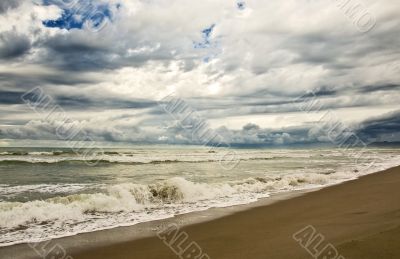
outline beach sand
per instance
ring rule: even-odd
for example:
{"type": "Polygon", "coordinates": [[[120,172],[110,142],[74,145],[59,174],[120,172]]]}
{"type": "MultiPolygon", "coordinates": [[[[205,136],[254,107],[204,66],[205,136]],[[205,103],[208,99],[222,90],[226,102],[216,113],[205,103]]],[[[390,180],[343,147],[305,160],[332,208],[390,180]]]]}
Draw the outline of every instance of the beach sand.
{"type": "MultiPolygon", "coordinates": [[[[325,245],[332,244],[343,258],[375,259],[380,258],[400,258],[400,166],[385,171],[365,176],[358,179],[304,194],[287,200],[281,200],[272,204],[247,209],[209,221],[183,226],[179,233],[188,233],[188,241],[195,241],[210,258],[277,258],[281,259],[290,258],[314,258],[292,237],[295,233],[310,225],[315,229],[314,236],[320,234],[325,238],[316,251],[321,251],[325,245]]],[[[131,227],[125,227],[74,236],[55,240],[67,249],[68,254],[75,259],[128,258],[155,258],[159,259],[180,258],[155,235],[156,229],[148,230],[154,227],[179,220],[180,216],[173,219],[164,220],[154,223],[146,223],[131,227]],[[142,239],[136,239],[141,230],[143,235],[142,239]]],[[[0,254],[9,256],[3,258],[36,258],[29,256],[33,249],[26,249],[27,245],[20,245],[12,247],[0,249],[0,254]]]]}
{"type": "MultiPolygon", "coordinates": [[[[356,180],[333,186],[324,189],[270,205],[236,213],[219,219],[182,228],[189,235],[189,239],[194,241],[212,258],[311,258],[311,255],[292,238],[293,234],[311,224],[317,232],[324,236],[327,243],[333,244],[341,255],[346,258],[374,259],[381,258],[400,258],[400,166],[386,171],[362,177],[356,180]]],[[[75,259],[88,258],[179,258],[157,236],[95,249],[73,255],[75,259]]]]}

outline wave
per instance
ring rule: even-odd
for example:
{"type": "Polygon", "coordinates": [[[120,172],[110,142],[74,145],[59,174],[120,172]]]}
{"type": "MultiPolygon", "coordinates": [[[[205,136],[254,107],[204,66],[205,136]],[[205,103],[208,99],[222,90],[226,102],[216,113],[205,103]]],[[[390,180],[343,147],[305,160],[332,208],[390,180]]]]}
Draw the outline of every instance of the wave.
{"type": "MultiPolygon", "coordinates": [[[[249,203],[277,192],[296,190],[325,186],[356,178],[363,174],[391,167],[393,163],[363,171],[318,173],[308,173],[302,172],[271,176],[267,174],[261,177],[251,177],[239,180],[216,183],[202,183],[190,181],[180,176],[149,184],[141,184],[127,183],[99,187],[95,193],[80,193],[63,196],[57,196],[43,200],[37,200],[25,202],[0,202],[0,247],[25,242],[36,242],[86,232],[129,225],[171,217],[178,214],[204,210],[214,207],[223,207],[249,203]]],[[[2,185],[3,189],[11,186],[2,185]]],[[[78,188],[86,186],[74,186],[78,188]]],[[[53,185],[50,189],[54,191],[53,185]]]]}
{"type": "MultiPolygon", "coordinates": [[[[286,150],[261,151],[235,150],[232,154],[227,154],[227,150],[214,150],[191,151],[185,152],[181,150],[169,151],[157,150],[153,151],[145,150],[119,150],[95,151],[89,154],[75,153],[71,150],[58,150],[54,151],[36,151],[32,152],[16,151],[9,151],[0,153],[0,164],[49,164],[68,163],[113,164],[117,163],[134,165],[145,164],[188,163],[198,163],[228,161],[256,161],[267,160],[290,159],[318,159],[341,158],[344,154],[336,150],[330,151],[325,151],[324,154],[317,150],[310,152],[294,152],[286,150]]],[[[351,160],[354,153],[347,154],[351,160]]],[[[365,155],[370,157],[373,153],[365,155]]]]}
{"type": "Polygon", "coordinates": [[[0,159],[0,164],[40,164],[44,165],[53,164],[69,164],[73,163],[80,164],[84,163],[93,164],[119,164],[117,163],[124,164],[134,165],[149,164],[159,164],[180,163],[184,162],[186,163],[190,163],[213,162],[217,162],[220,160],[210,160],[212,159],[194,161],[188,160],[159,160],[143,161],[127,160],[105,159],[98,159],[100,160],[92,159],[87,159],[89,160],[83,159],[70,158],[60,159],[37,159],[33,158],[23,159],[18,158],[18,159],[0,159]]]}
{"type": "MultiPolygon", "coordinates": [[[[42,151],[38,152],[10,151],[0,153],[0,164],[42,164],[75,163],[104,164],[113,164],[117,163],[134,165],[143,164],[149,164],[186,163],[196,163],[229,161],[233,162],[238,161],[252,161],[263,160],[286,159],[315,159],[322,156],[318,150],[311,152],[292,152],[287,150],[261,151],[236,150],[231,154],[227,154],[228,150],[213,150],[191,151],[185,152],[181,150],[169,151],[157,150],[153,151],[145,150],[112,150],[102,151],[96,150],[92,153],[88,154],[82,154],[74,153],[73,150],[59,150],[57,151],[42,151]]],[[[329,151],[324,155],[332,158],[344,156],[339,151],[329,151]]]]}
{"type": "Polygon", "coordinates": [[[63,151],[56,150],[58,151],[34,151],[30,152],[26,151],[10,151],[0,152],[0,156],[57,156],[67,154],[71,154],[75,153],[71,150],[67,150],[63,151]]]}
{"type": "Polygon", "coordinates": [[[81,232],[85,229],[90,231],[112,227],[124,224],[133,224],[161,217],[170,217],[178,214],[207,209],[211,207],[223,207],[252,202],[264,197],[268,197],[273,192],[306,188],[324,185],[343,179],[348,176],[336,173],[331,175],[298,173],[276,177],[258,177],[220,183],[195,183],[180,177],[177,177],[147,185],[141,184],[126,183],[104,187],[102,191],[95,193],[83,193],[64,196],[58,196],[44,200],[37,200],[26,202],[0,202],[0,233],[4,235],[0,239],[0,246],[10,244],[10,242],[22,242],[21,237],[22,233],[28,229],[31,237],[40,238],[44,230],[57,236],[63,236],[73,232],[81,232]]]}
{"type": "Polygon", "coordinates": [[[233,194],[234,189],[227,184],[219,185],[211,185],[200,183],[193,183],[182,178],[176,177],[168,180],[147,185],[129,183],[109,186],[102,192],[90,194],[78,194],[56,197],[41,201],[32,201],[23,203],[17,202],[6,202],[0,203],[0,227],[5,228],[14,228],[23,225],[40,222],[45,222],[57,220],[76,220],[83,219],[85,214],[102,213],[132,212],[154,207],[164,204],[180,204],[186,202],[192,202],[220,197],[233,194]]]}
{"type": "MultiPolygon", "coordinates": [[[[362,175],[382,170],[398,164],[399,159],[393,159],[393,163],[378,163],[367,170],[358,164],[357,170],[327,170],[323,164],[316,163],[316,167],[287,173],[272,171],[263,175],[257,174],[257,177],[248,177],[250,174],[239,174],[243,178],[238,180],[234,174],[231,178],[218,178],[220,182],[197,182],[181,177],[175,177],[165,180],[155,180],[149,184],[141,183],[127,183],[110,185],[80,184],[59,184],[12,186],[4,184],[0,185],[0,195],[8,195],[21,194],[28,197],[30,192],[40,192],[49,193],[53,195],[32,195],[29,202],[12,202],[12,200],[0,202],[0,247],[18,243],[42,241],[54,238],[103,229],[136,224],[142,222],[166,218],[179,214],[203,210],[213,207],[223,207],[249,203],[278,192],[312,188],[330,185],[356,178],[362,175]],[[43,200],[31,200],[38,196],[43,200]]],[[[133,157],[127,158],[122,156],[123,161],[140,161],[145,164],[154,161],[154,157],[133,157]]],[[[200,160],[208,161],[209,157],[203,154],[199,157],[187,156],[185,160],[182,156],[178,161],[183,160],[195,161],[200,160]]],[[[263,155],[262,159],[279,157],[275,154],[263,155]]],[[[165,156],[162,161],[167,162],[171,159],[165,156]]],[[[345,162],[341,168],[349,168],[345,162]]],[[[51,157],[60,162],[60,157],[51,157]]],[[[212,181],[216,178],[204,178],[212,181]]],[[[43,155],[39,160],[44,158],[49,159],[43,155]]],[[[243,160],[250,157],[242,156],[243,160]]],[[[282,162],[293,161],[289,159],[282,162]]],[[[25,157],[31,159],[30,155],[25,157]]]]}
{"type": "Polygon", "coordinates": [[[116,164],[116,163],[137,165],[142,164],[158,164],[181,163],[194,163],[215,162],[228,161],[226,162],[239,161],[268,160],[289,158],[293,158],[295,157],[281,156],[266,156],[266,155],[258,157],[240,156],[234,157],[226,156],[223,154],[207,154],[209,155],[197,156],[184,156],[177,158],[175,157],[159,158],[148,156],[139,155],[135,156],[131,155],[120,155],[90,156],[89,159],[84,156],[65,156],[61,157],[45,156],[41,157],[33,156],[17,156],[13,157],[9,156],[5,157],[0,157],[0,164],[42,164],[73,163],[105,164],[116,164]]]}
{"type": "Polygon", "coordinates": [[[69,193],[81,191],[90,188],[94,188],[100,185],[82,184],[40,184],[32,185],[34,184],[26,185],[19,185],[15,186],[3,184],[0,187],[0,196],[8,196],[6,197],[19,195],[22,193],[47,193],[51,194],[60,193],[69,193]]]}

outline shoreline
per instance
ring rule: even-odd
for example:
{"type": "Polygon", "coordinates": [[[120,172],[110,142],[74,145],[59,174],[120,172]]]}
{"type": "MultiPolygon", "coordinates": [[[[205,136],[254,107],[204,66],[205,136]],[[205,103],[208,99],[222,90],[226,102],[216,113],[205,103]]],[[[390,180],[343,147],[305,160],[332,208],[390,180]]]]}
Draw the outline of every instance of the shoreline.
{"type": "MultiPolygon", "coordinates": [[[[297,214],[302,214],[306,208],[312,204],[314,213],[318,213],[322,216],[315,218],[315,224],[309,223],[326,236],[330,236],[335,245],[342,245],[344,250],[351,250],[352,244],[336,241],[341,240],[339,234],[346,231],[330,232],[324,224],[320,224],[321,220],[324,221],[324,212],[331,210],[333,206],[316,206],[321,204],[332,203],[335,199],[326,194],[334,194],[342,198],[343,203],[347,204],[346,195],[352,192],[349,188],[355,188],[359,185],[378,183],[387,184],[386,178],[392,178],[400,182],[400,166],[390,169],[362,176],[356,179],[325,187],[286,193],[280,193],[253,203],[243,205],[221,208],[214,208],[203,211],[179,215],[171,218],[137,224],[132,226],[122,227],[85,233],[53,240],[51,243],[58,244],[66,249],[66,253],[74,258],[124,258],[128,257],[134,258],[178,258],[162,241],[155,236],[157,231],[172,223],[177,223],[182,230],[188,233],[189,237],[213,258],[245,258],[250,255],[255,258],[266,258],[257,256],[267,255],[269,251],[264,250],[268,242],[259,247],[260,240],[269,241],[283,247],[290,245],[285,250],[295,251],[287,257],[275,257],[274,253],[270,253],[268,258],[302,258],[308,254],[290,236],[301,228],[302,218],[295,219],[297,214]],[[292,225],[298,226],[290,235],[286,236],[285,242],[276,240],[270,236],[280,226],[285,230],[292,225]],[[237,257],[229,252],[230,243],[236,240],[242,240],[243,245],[237,244],[243,257],[237,257]],[[270,230],[265,233],[258,233],[264,224],[270,230]],[[270,222],[273,214],[275,223],[270,222]],[[292,219],[288,218],[288,214],[293,215],[292,219]],[[251,225],[244,229],[242,225],[251,225]],[[137,252],[144,257],[136,256],[137,252]],[[224,238],[217,237],[222,234],[224,238]],[[254,248],[245,249],[250,246],[254,248]]],[[[0,248],[0,253],[13,258],[37,258],[37,256],[27,244],[21,244],[0,248]]],[[[359,211],[352,215],[361,217],[371,212],[359,211]]],[[[356,235],[361,235],[368,230],[358,227],[356,235]]],[[[386,208],[386,210],[395,209],[400,210],[400,205],[386,208]]],[[[400,216],[394,221],[396,226],[400,226],[400,216]]],[[[282,238],[282,232],[277,230],[275,234],[282,238]]],[[[325,224],[332,225],[336,221],[327,221],[325,224]]],[[[378,224],[382,225],[389,224],[386,220],[378,224]]],[[[357,189],[362,192],[367,192],[363,189],[357,189]]],[[[400,198],[400,194],[392,198],[400,198]]],[[[382,187],[378,190],[382,193],[382,187]]],[[[346,214],[346,210],[340,209],[346,214]]],[[[277,247],[276,251],[282,251],[277,247]]]]}
{"type": "MultiPolygon", "coordinates": [[[[94,249],[112,244],[118,244],[124,242],[133,241],[156,236],[157,231],[164,226],[171,224],[177,224],[181,227],[186,227],[191,225],[205,223],[237,213],[259,207],[267,206],[279,202],[303,195],[306,193],[317,191],[327,187],[316,187],[307,189],[287,191],[288,192],[279,192],[275,193],[270,196],[251,203],[235,205],[224,207],[215,207],[199,211],[194,211],[176,215],[172,217],[138,223],[134,225],[112,227],[112,228],[79,233],[67,236],[56,238],[46,241],[36,242],[31,244],[39,247],[48,242],[50,247],[61,245],[68,255],[82,252],[88,250],[94,249]],[[83,242],[86,247],[81,247],[83,242]]],[[[0,247],[0,253],[15,259],[24,258],[37,258],[37,255],[27,243],[20,243],[0,247]]]]}

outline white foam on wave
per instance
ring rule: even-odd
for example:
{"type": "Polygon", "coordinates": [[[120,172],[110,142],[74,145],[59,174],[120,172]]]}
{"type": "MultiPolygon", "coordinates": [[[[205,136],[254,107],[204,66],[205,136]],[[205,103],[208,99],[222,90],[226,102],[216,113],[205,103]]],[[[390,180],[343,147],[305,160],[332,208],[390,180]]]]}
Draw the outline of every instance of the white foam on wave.
{"type": "Polygon", "coordinates": [[[128,183],[108,186],[101,193],[76,194],[52,198],[46,200],[25,202],[0,202],[0,209],[0,247],[17,243],[37,241],[79,233],[133,224],[168,217],[179,214],[203,210],[213,207],[222,207],[249,203],[268,196],[273,192],[286,191],[325,185],[337,181],[343,181],[348,175],[336,173],[332,174],[296,173],[272,177],[259,177],[221,183],[194,183],[183,178],[177,177],[147,185],[128,183]]]}
{"type": "Polygon", "coordinates": [[[19,185],[15,186],[7,185],[0,185],[0,196],[12,196],[19,195],[26,192],[35,193],[47,193],[51,194],[62,193],[69,193],[81,191],[86,189],[90,187],[94,187],[98,185],[86,184],[39,184],[35,185],[19,185]]]}
{"type": "Polygon", "coordinates": [[[148,185],[141,185],[129,183],[109,186],[104,193],[86,194],[78,194],[53,198],[42,201],[32,201],[23,203],[15,202],[0,202],[0,230],[2,234],[0,238],[0,246],[35,240],[36,241],[83,232],[125,225],[131,225],[136,223],[168,217],[178,214],[220,206],[250,201],[243,199],[239,193],[234,193],[235,189],[227,184],[213,186],[205,184],[190,182],[182,178],[173,178],[166,181],[148,185]]]}
{"type": "MultiPolygon", "coordinates": [[[[8,154],[0,157],[0,162],[14,162],[37,163],[47,163],[49,164],[70,161],[79,161],[84,162],[88,160],[115,163],[144,163],[183,162],[208,162],[229,161],[233,158],[229,155],[226,155],[228,151],[223,149],[221,150],[217,149],[210,153],[206,150],[202,150],[201,152],[152,152],[154,153],[148,152],[106,152],[103,154],[100,153],[87,157],[83,154],[67,152],[61,154],[57,151],[53,152],[32,152],[22,155],[18,155],[18,152],[5,152],[8,154]]],[[[271,153],[256,151],[235,151],[235,159],[240,160],[272,159],[277,158],[308,158],[312,155],[303,153],[276,151],[271,153]]]]}
{"type": "MultiPolygon", "coordinates": [[[[365,174],[379,171],[400,164],[398,159],[387,160],[386,158],[372,165],[366,164],[357,164],[356,169],[319,172],[316,168],[311,172],[307,170],[285,173],[266,173],[261,177],[248,177],[238,180],[222,180],[210,183],[190,181],[182,177],[174,177],[164,181],[159,181],[149,184],[142,184],[126,183],[99,187],[96,193],[86,193],[70,194],[76,191],[84,190],[92,186],[78,185],[64,185],[66,195],[47,199],[24,202],[0,202],[0,247],[19,243],[41,241],[64,236],[121,226],[126,226],[148,221],[171,217],[178,214],[204,210],[213,207],[222,207],[249,203],[268,196],[272,193],[325,186],[356,178],[365,174]]],[[[47,192],[56,192],[57,186],[53,185],[45,186],[8,186],[2,185],[0,189],[15,188],[14,193],[33,190],[47,190],[47,192]]],[[[12,193],[12,189],[8,189],[8,194],[12,193]]]]}

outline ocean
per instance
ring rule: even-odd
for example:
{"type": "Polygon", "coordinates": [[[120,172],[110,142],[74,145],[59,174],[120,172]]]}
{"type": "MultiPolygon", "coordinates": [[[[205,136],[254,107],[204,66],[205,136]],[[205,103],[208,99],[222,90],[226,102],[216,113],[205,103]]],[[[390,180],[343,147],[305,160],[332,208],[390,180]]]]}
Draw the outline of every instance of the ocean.
{"type": "Polygon", "coordinates": [[[400,165],[400,149],[372,148],[365,150],[315,149],[232,149],[238,162],[234,167],[228,169],[223,166],[224,150],[189,146],[138,146],[127,148],[109,148],[91,158],[99,163],[87,164],[86,158],[70,149],[60,148],[0,148],[0,246],[7,246],[20,243],[41,241],[80,233],[131,225],[171,217],[175,215],[204,210],[215,207],[224,207],[250,203],[277,193],[303,190],[335,184],[398,165],[400,165]]]}

